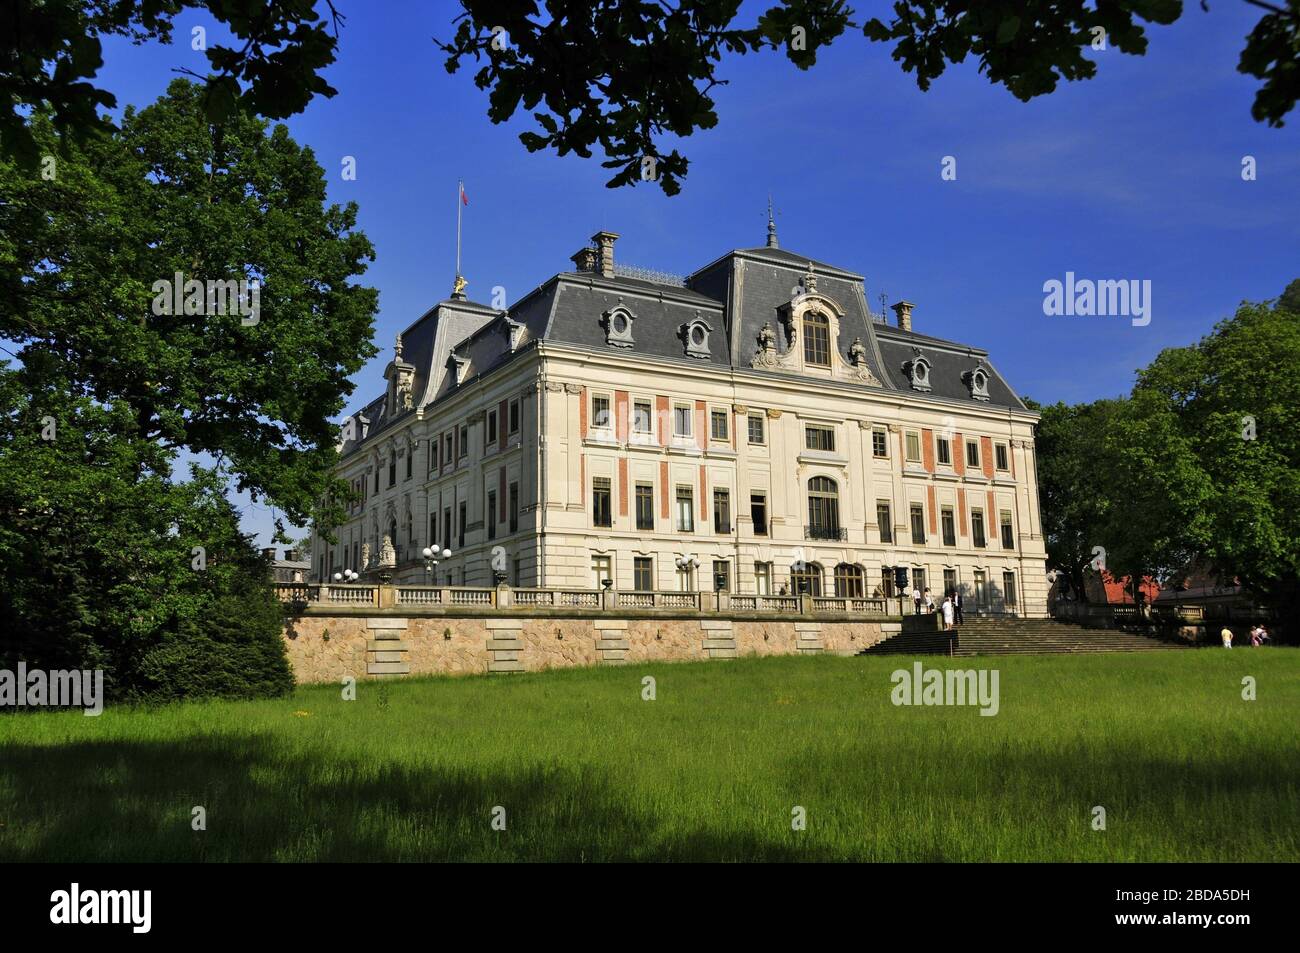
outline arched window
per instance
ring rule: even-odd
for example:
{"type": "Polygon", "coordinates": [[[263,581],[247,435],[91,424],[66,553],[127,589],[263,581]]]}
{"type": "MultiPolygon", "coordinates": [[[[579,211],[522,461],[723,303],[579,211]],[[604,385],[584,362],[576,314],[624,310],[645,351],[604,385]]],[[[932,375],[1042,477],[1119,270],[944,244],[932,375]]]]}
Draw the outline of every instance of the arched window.
{"type": "Polygon", "coordinates": [[[819,476],[808,480],[808,524],[806,528],[805,538],[812,539],[838,540],[842,536],[838,516],[838,492],[836,483],[829,478],[819,476]]]}
{"type": "Polygon", "coordinates": [[[798,563],[791,566],[791,585],[793,594],[807,593],[813,596],[822,596],[822,569],[817,563],[798,563]]]}
{"type": "Polygon", "coordinates": [[[863,570],[858,566],[852,564],[842,563],[835,568],[835,594],[840,597],[855,597],[862,598],[865,594],[865,587],[863,570]]]}
{"type": "Polygon", "coordinates": [[[828,317],[818,312],[807,312],[803,318],[804,354],[805,364],[826,367],[830,367],[830,330],[828,317]]]}

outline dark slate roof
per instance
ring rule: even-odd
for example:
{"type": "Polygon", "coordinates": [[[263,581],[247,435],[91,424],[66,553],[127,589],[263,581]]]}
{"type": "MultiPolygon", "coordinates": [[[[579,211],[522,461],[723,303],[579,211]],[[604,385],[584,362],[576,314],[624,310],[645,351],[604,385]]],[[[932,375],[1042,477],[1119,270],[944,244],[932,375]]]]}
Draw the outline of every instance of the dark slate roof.
{"type": "MultiPolygon", "coordinates": [[[[750,369],[763,324],[771,323],[781,348],[785,346],[778,313],[797,293],[811,261],[817,283],[816,291],[834,300],[842,310],[838,348],[846,362],[851,342],[860,337],[867,350],[867,364],[887,390],[912,392],[902,365],[920,353],[931,363],[931,389],[923,398],[976,403],[960,375],[982,363],[989,373],[989,404],[1023,410],[1024,405],[994,368],[983,349],[901,329],[875,321],[866,302],[862,275],[782,248],[758,247],[731,251],[688,276],[685,287],[621,275],[606,277],[590,272],[560,272],[510,307],[505,314],[477,302],[450,299],[439,302],[403,332],[404,360],[415,366],[415,406],[428,407],[456,389],[452,357],[465,361],[465,382],[496,370],[538,341],[552,341],[596,350],[615,349],[607,343],[601,315],[621,303],[633,314],[634,348],[619,351],[631,357],[643,355],[690,364],[750,369]],[[688,357],[678,329],[698,317],[711,327],[709,359],[688,357]],[[522,325],[514,353],[509,348],[508,321],[522,325]]],[[[387,418],[383,395],[362,408],[370,420],[367,443],[409,411],[387,418]]],[[[351,453],[359,444],[345,445],[343,453],[351,453]]]]}

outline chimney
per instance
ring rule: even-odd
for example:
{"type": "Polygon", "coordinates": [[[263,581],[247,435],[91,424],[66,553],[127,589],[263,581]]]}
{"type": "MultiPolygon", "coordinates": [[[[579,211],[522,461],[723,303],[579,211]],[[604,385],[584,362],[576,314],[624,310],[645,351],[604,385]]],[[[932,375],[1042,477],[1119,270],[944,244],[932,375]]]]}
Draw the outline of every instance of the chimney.
{"type": "Polygon", "coordinates": [[[268,561],[274,561],[276,549],[273,546],[268,548],[263,548],[261,551],[262,557],[268,561]]]}
{"type": "Polygon", "coordinates": [[[297,549],[286,549],[284,552],[284,561],[295,562],[299,561],[299,553],[297,549]]]}
{"type": "Polygon", "coordinates": [[[596,247],[598,256],[597,269],[600,275],[604,277],[614,277],[614,243],[621,236],[612,232],[602,230],[593,235],[591,240],[596,247]]]}
{"type": "Polygon", "coordinates": [[[890,307],[896,312],[897,318],[897,326],[902,330],[911,332],[912,328],[911,314],[914,304],[907,301],[901,301],[890,307]]]}
{"type": "Polygon", "coordinates": [[[596,270],[598,253],[596,249],[589,247],[584,247],[574,254],[571,258],[579,272],[595,272],[596,270]]]}

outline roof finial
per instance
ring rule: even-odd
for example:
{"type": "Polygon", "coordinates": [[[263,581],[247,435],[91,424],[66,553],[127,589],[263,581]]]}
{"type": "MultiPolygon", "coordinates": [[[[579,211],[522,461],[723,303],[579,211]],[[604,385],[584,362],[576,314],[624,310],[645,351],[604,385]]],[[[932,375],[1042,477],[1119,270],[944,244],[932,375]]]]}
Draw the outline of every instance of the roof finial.
{"type": "Polygon", "coordinates": [[[403,350],[403,345],[402,334],[398,333],[396,336],[394,351],[395,351],[395,360],[400,362],[402,360],[403,350]]]}
{"type": "Polygon", "coordinates": [[[779,248],[771,196],[769,192],[768,201],[768,218],[766,247],[775,248],[779,248]]]}

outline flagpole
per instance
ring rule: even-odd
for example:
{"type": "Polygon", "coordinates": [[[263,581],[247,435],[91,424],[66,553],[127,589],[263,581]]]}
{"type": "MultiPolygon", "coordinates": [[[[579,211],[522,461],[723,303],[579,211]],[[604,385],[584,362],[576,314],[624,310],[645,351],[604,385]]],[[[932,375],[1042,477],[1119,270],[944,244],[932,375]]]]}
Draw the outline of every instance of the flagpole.
{"type": "Polygon", "coordinates": [[[459,277],[461,273],[461,219],[463,199],[463,180],[458,180],[458,192],[456,201],[457,211],[457,234],[456,257],[456,277],[459,277]]]}

